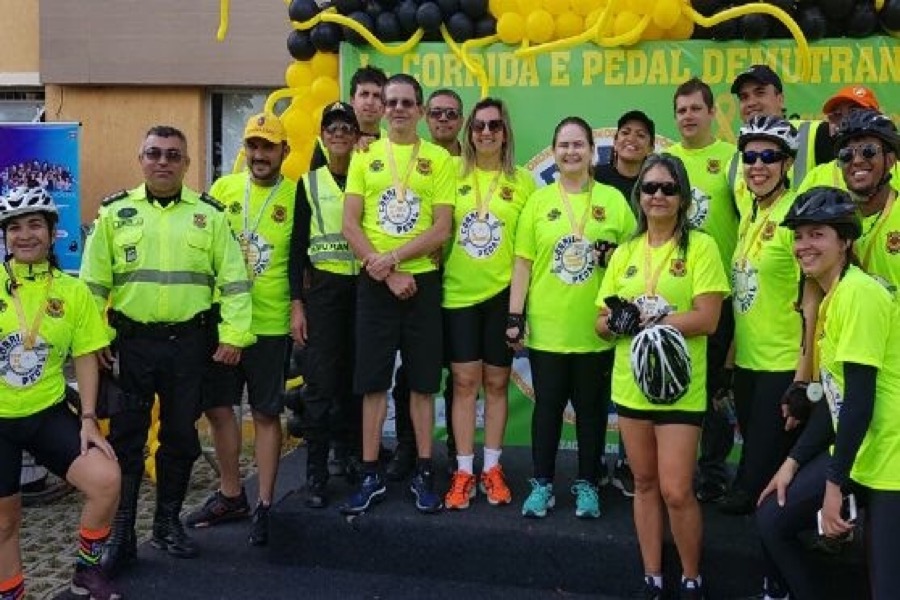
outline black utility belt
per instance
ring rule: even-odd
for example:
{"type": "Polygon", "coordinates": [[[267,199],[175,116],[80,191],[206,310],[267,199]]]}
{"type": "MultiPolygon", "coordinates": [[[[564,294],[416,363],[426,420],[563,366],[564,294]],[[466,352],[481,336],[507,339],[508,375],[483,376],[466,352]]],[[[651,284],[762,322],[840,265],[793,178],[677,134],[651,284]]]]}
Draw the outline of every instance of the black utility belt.
{"type": "Polygon", "coordinates": [[[117,311],[109,310],[109,317],[110,325],[116,330],[118,335],[125,337],[144,337],[156,339],[175,339],[193,333],[211,326],[216,322],[212,311],[205,311],[198,313],[186,321],[170,323],[143,323],[136,321],[117,311]]]}

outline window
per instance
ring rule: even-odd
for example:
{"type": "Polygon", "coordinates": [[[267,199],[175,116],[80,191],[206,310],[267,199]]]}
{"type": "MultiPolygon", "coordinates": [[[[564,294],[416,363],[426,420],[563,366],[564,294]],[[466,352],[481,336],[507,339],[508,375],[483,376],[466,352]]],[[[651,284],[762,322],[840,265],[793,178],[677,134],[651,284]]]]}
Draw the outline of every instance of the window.
{"type": "Polygon", "coordinates": [[[11,88],[0,87],[0,122],[34,122],[43,120],[44,98],[44,91],[39,88],[11,88]]]}

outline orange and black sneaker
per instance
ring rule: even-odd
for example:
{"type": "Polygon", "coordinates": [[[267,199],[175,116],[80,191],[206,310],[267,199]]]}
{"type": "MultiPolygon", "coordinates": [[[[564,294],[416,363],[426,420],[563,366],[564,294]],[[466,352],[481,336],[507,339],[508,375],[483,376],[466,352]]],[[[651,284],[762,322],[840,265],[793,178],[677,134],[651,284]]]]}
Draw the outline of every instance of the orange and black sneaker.
{"type": "Polygon", "coordinates": [[[475,497],[476,493],[476,480],[473,474],[457,470],[452,477],[449,489],[445,496],[445,505],[447,509],[462,510],[469,508],[471,499],[475,497]]]}
{"type": "Polygon", "coordinates": [[[512,500],[511,492],[505,480],[502,468],[498,463],[489,470],[481,474],[480,483],[481,491],[486,495],[488,502],[492,505],[502,505],[509,504],[512,500]]]}

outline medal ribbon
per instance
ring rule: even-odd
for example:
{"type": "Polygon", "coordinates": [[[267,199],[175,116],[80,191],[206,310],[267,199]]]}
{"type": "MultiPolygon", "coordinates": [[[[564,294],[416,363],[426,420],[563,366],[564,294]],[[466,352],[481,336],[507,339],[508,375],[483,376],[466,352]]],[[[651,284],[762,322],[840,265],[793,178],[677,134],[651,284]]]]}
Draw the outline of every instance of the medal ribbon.
{"type": "Polygon", "coordinates": [[[877,244],[877,238],[884,224],[888,219],[892,210],[897,193],[892,191],[882,212],[873,228],[869,233],[864,236],[866,239],[866,245],[861,263],[864,270],[869,271],[869,263],[874,249],[877,244]]]}
{"type": "Polygon", "coordinates": [[[480,191],[478,172],[473,172],[474,186],[477,212],[479,220],[484,221],[489,211],[489,205],[502,174],[502,169],[495,174],[487,191],[486,197],[482,198],[480,191]]]}
{"type": "Polygon", "coordinates": [[[665,243],[670,246],[664,257],[654,271],[653,269],[652,250],[649,243],[649,236],[645,233],[644,244],[644,263],[645,294],[649,297],[655,297],[657,285],[662,272],[674,252],[676,247],[675,238],[671,238],[665,243]]]}
{"type": "Polygon", "coordinates": [[[769,220],[769,216],[774,208],[785,195],[783,195],[777,199],[767,208],[756,215],[760,222],[753,231],[751,235],[746,235],[751,226],[751,222],[749,219],[739,233],[739,237],[740,249],[738,255],[742,263],[746,263],[747,259],[751,255],[751,250],[755,248],[756,252],[753,254],[759,254],[763,243],[758,239],[769,220]]]}
{"type": "Polygon", "coordinates": [[[11,291],[25,350],[32,350],[44,315],[48,307],[50,291],[53,278],[52,273],[48,272],[44,296],[43,300],[34,318],[30,328],[28,327],[27,320],[22,302],[16,285],[12,285],[11,291]]]}
{"type": "Polygon", "coordinates": [[[826,295],[819,307],[814,336],[811,380],[817,382],[821,379],[820,368],[820,348],[819,343],[824,331],[827,311],[833,296],[834,289],[836,288],[838,281],[835,281],[832,287],[826,295]]]}
{"type": "Polygon", "coordinates": [[[259,210],[252,228],[250,226],[250,201],[252,185],[251,179],[248,175],[245,187],[243,207],[243,237],[240,245],[244,256],[244,260],[247,267],[248,275],[252,280],[253,274],[252,266],[249,261],[249,248],[251,235],[256,232],[267,207],[277,192],[283,180],[283,176],[279,175],[277,181],[272,187],[259,210]]]}
{"type": "Polygon", "coordinates": [[[402,181],[399,179],[397,167],[392,145],[390,139],[385,140],[386,153],[393,184],[399,202],[405,202],[406,198],[405,194],[409,179],[417,158],[420,147],[420,139],[417,138],[402,181]]]}
{"type": "Polygon", "coordinates": [[[588,185],[587,194],[587,203],[580,221],[576,222],[571,204],[569,200],[568,194],[561,182],[557,182],[561,200],[566,211],[567,217],[572,228],[572,232],[579,241],[583,240],[585,226],[592,207],[592,202],[593,181],[591,180],[588,185]]]}

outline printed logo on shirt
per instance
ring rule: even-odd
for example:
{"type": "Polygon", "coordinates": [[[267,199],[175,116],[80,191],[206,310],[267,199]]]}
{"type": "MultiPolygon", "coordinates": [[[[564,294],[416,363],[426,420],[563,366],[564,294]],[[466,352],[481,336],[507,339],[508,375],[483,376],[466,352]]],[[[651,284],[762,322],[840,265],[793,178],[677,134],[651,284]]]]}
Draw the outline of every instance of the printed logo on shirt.
{"type": "Polygon", "coordinates": [[[125,261],[130,263],[137,261],[137,251],[136,246],[127,246],[123,248],[125,255],[125,261]]]}
{"type": "Polygon", "coordinates": [[[49,298],[47,302],[46,315],[52,318],[62,318],[65,313],[65,308],[64,301],[59,298],[49,298]]]}
{"type": "Polygon", "coordinates": [[[137,227],[142,226],[144,222],[143,218],[138,216],[139,217],[132,217],[124,219],[115,219],[112,224],[114,229],[119,229],[123,227],[132,226],[137,227]]]}
{"type": "Polygon", "coordinates": [[[425,158],[418,158],[416,165],[416,171],[423,176],[427,176],[432,174],[432,163],[431,159],[425,158]]]}
{"type": "Polygon", "coordinates": [[[0,375],[11,387],[20,388],[28,387],[38,381],[43,375],[48,356],[51,348],[39,335],[35,341],[35,345],[30,349],[26,349],[20,332],[14,332],[0,340],[0,375]]]}
{"type": "Polygon", "coordinates": [[[675,307],[669,303],[665,298],[659,295],[645,295],[647,294],[636,297],[634,302],[640,310],[642,319],[654,318],[669,312],[674,311],[675,307]]]}
{"type": "Polygon", "coordinates": [[[273,249],[273,245],[268,243],[265,238],[255,232],[246,237],[242,234],[239,235],[239,242],[242,249],[247,267],[252,277],[258,276],[266,270],[270,263],[273,249]]]}
{"type": "Polygon", "coordinates": [[[127,219],[137,215],[138,212],[136,208],[132,207],[124,207],[117,211],[116,215],[120,218],[127,219]]]}
{"type": "Polygon", "coordinates": [[[561,216],[561,212],[557,209],[555,208],[553,209],[547,213],[547,218],[549,221],[553,221],[557,220],[561,216]]]}
{"type": "Polygon", "coordinates": [[[626,270],[624,274],[625,279],[629,279],[633,277],[637,274],[637,267],[634,265],[630,265],[626,270]]]}
{"type": "Polygon", "coordinates": [[[287,217],[287,211],[285,206],[281,205],[274,205],[272,213],[272,220],[276,223],[284,223],[287,217]]]}
{"type": "Polygon", "coordinates": [[[471,211],[465,215],[460,224],[458,237],[459,243],[470,256],[477,259],[484,259],[493,255],[500,246],[502,239],[502,222],[492,213],[488,212],[484,219],[480,219],[477,211],[471,211]]]}
{"type": "Polygon", "coordinates": [[[596,221],[600,222],[605,221],[606,218],[605,207],[593,205],[592,208],[592,218],[596,221]]]}
{"type": "Polygon", "coordinates": [[[395,189],[391,186],[379,197],[377,212],[379,225],[384,232],[390,235],[402,235],[410,233],[415,227],[421,215],[421,199],[410,190],[406,189],[405,200],[399,200],[395,189]]]}
{"type": "Polygon", "coordinates": [[[508,186],[502,186],[500,189],[499,195],[501,199],[508,202],[513,200],[514,194],[514,190],[508,186]]]}
{"type": "Polygon", "coordinates": [[[8,305],[4,300],[0,300],[0,313],[2,313],[6,311],[8,307],[8,305]]]}
{"type": "Polygon", "coordinates": [[[741,260],[734,264],[732,268],[732,275],[733,303],[735,310],[742,314],[746,314],[752,307],[759,292],[759,285],[758,270],[753,267],[749,261],[741,260]]]}
{"type": "Polygon", "coordinates": [[[711,199],[704,191],[696,187],[692,187],[691,192],[691,202],[687,212],[687,217],[690,227],[695,228],[700,228],[705,224],[709,214],[711,199]]]}
{"type": "Polygon", "coordinates": [[[676,258],[671,260],[669,272],[675,277],[684,277],[686,273],[686,266],[684,258],[676,258]]]}
{"type": "Polygon", "coordinates": [[[551,272],[558,276],[564,283],[571,285],[581,284],[589,280],[594,271],[595,264],[593,252],[590,243],[570,234],[561,238],[554,246],[551,264],[551,272]]]}
{"type": "Polygon", "coordinates": [[[384,165],[383,161],[377,159],[370,162],[369,167],[370,172],[380,172],[384,169],[384,165]]]}
{"type": "Polygon", "coordinates": [[[777,226],[775,222],[771,221],[767,221],[760,236],[763,241],[770,241],[774,236],[777,226]]]}
{"type": "Polygon", "coordinates": [[[205,214],[199,213],[195,213],[193,216],[193,222],[194,226],[201,229],[205,229],[207,224],[207,219],[205,214]]]}
{"type": "Polygon", "coordinates": [[[896,254],[900,253],[900,232],[896,231],[892,231],[887,234],[886,243],[886,249],[889,254],[896,254]]]}
{"type": "Polygon", "coordinates": [[[843,397],[842,392],[835,378],[825,368],[820,369],[822,382],[826,398],[834,422],[838,421],[843,402],[843,397]]]}
{"type": "Polygon", "coordinates": [[[718,174],[721,170],[721,161],[718,159],[712,158],[707,159],[707,164],[706,168],[708,173],[713,174],[718,174]]]}
{"type": "Polygon", "coordinates": [[[236,201],[230,204],[228,208],[229,212],[233,215],[237,215],[241,214],[242,210],[242,206],[240,202],[236,201]]]}
{"type": "Polygon", "coordinates": [[[458,195],[462,196],[466,196],[467,195],[471,192],[472,188],[469,184],[464,184],[458,188],[458,195]]]}

